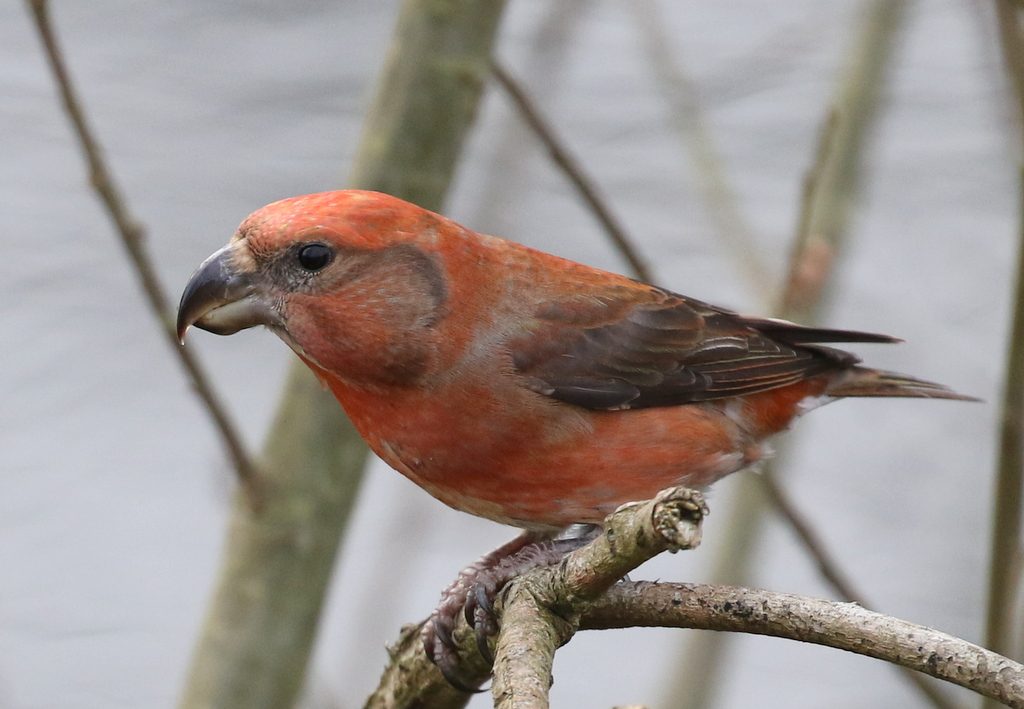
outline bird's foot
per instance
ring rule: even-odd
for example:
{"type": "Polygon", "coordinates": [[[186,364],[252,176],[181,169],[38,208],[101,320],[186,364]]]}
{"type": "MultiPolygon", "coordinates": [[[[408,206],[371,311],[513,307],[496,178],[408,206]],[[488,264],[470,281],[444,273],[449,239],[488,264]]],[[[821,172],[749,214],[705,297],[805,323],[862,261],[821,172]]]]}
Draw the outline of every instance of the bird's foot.
{"type": "Polygon", "coordinates": [[[498,595],[508,582],[519,575],[535,568],[557,563],[569,552],[589,542],[601,528],[588,526],[581,531],[576,529],[569,537],[564,535],[554,539],[539,533],[525,532],[515,539],[484,556],[461,571],[456,579],[442,594],[441,601],[423,628],[423,642],[426,655],[439,669],[451,685],[466,692],[478,692],[460,680],[458,673],[459,658],[457,646],[452,637],[458,616],[462,612],[468,624],[473,628],[479,653],[490,664],[494,659],[488,642],[500,630],[494,610],[494,603],[498,595]]]}

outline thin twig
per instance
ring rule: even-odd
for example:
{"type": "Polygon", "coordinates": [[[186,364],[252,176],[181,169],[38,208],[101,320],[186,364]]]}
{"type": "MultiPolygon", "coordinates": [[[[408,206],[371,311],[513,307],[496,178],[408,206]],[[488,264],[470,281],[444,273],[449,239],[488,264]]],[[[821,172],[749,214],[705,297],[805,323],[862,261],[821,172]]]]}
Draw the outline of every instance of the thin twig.
{"type": "Polygon", "coordinates": [[[108,213],[132,263],[152,312],[157,319],[168,343],[180,362],[221,437],[243,489],[254,509],[259,507],[258,474],[226,409],[215,392],[202,366],[192,351],[181,346],[176,335],[173,313],[145,245],[145,231],[138,221],[132,217],[103,159],[101,149],[93,135],[77,97],[51,24],[46,0],[29,0],[29,5],[66,112],[69,118],[88,166],[90,182],[108,213]]]}
{"type": "MultiPolygon", "coordinates": [[[[1012,651],[1014,629],[1019,625],[1013,618],[1019,575],[1015,572],[1021,551],[1021,529],[1022,523],[1021,496],[1024,483],[1024,356],[1024,171],[1020,176],[1021,231],[1012,320],[1009,338],[1002,406],[991,550],[986,628],[986,644],[998,652],[1008,653],[1012,651]]],[[[1018,109],[1017,116],[1018,125],[1024,128],[1024,45],[1017,10],[1009,0],[997,0],[996,9],[1004,61],[1018,109]]]]}
{"type": "Polygon", "coordinates": [[[773,506],[788,523],[801,542],[808,554],[815,562],[822,576],[844,600],[864,606],[868,606],[846,574],[826,548],[811,524],[793,503],[787,494],[778,483],[774,475],[761,475],[759,478],[773,506]]]}
{"type": "Polygon", "coordinates": [[[585,173],[579,162],[575,159],[557,136],[553,128],[541,115],[523,88],[497,60],[492,60],[492,75],[513,101],[523,118],[546,148],[555,164],[560,167],[628,263],[636,278],[651,283],[652,275],[645,261],[640,255],[632,240],[612,213],[607,203],[601,196],[595,184],[585,173]]]}
{"type": "Polygon", "coordinates": [[[679,62],[674,58],[666,24],[660,15],[658,5],[651,0],[631,4],[645,40],[643,44],[656,78],[662,86],[662,93],[669,102],[673,124],[693,165],[697,188],[707,214],[715,228],[718,240],[731,252],[750,286],[762,299],[767,300],[772,279],[767,267],[759,253],[752,229],[741,208],[736,191],[730,182],[701,104],[698,88],[679,62]]]}

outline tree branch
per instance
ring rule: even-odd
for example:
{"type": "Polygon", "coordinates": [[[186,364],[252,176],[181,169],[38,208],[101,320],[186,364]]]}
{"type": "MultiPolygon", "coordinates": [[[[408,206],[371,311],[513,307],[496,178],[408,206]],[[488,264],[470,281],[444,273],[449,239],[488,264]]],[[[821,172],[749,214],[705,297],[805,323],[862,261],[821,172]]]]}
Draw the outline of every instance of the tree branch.
{"type": "Polygon", "coordinates": [[[544,119],[526,92],[504,67],[496,60],[492,60],[492,74],[516,106],[524,120],[545,147],[554,163],[561,169],[629,265],[635,277],[651,284],[653,275],[630,237],[614,215],[607,203],[600,194],[596,186],[556,134],[553,127],[544,119]]]}
{"type": "Polygon", "coordinates": [[[173,312],[145,244],[146,234],[140,223],[131,215],[104,159],[102,151],[89,126],[63,59],[63,55],[51,24],[47,0],[27,0],[64,107],[88,167],[90,183],[107,212],[133,266],[151,311],[157,320],[169,346],[179,361],[220,436],[251,507],[257,510],[260,499],[258,472],[246,450],[241,437],[195,354],[178,342],[173,312]]]}
{"type": "Polygon", "coordinates": [[[1024,666],[976,645],[930,628],[867,610],[857,605],[769,591],[721,586],[639,582],[618,584],[583,609],[580,629],[605,629],[629,627],[666,627],[734,631],[779,637],[832,647],[879,659],[956,684],[1013,707],[1024,708],[1024,666]]]}
{"type": "Polygon", "coordinates": [[[768,269],[759,253],[753,230],[741,208],[737,193],[728,177],[725,164],[718,150],[704,110],[697,85],[673,55],[673,48],[677,38],[669,36],[669,25],[664,21],[657,3],[652,0],[630,3],[644,39],[643,45],[654,74],[670,107],[673,126],[680,137],[695,174],[696,189],[719,240],[729,250],[753,291],[767,302],[772,282],[768,269]]]}
{"type": "MultiPolygon", "coordinates": [[[[462,709],[474,695],[458,690],[448,683],[434,664],[428,660],[424,652],[422,637],[422,627],[429,619],[418,624],[404,626],[396,643],[387,648],[389,659],[376,689],[368,698],[363,709],[417,709],[423,707],[434,709],[462,709]]],[[[491,669],[477,650],[473,631],[461,620],[453,633],[453,639],[460,650],[460,675],[467,686],[481,686],[491,674],[491,669]]]]}
{"type": "Polygon", "coordinates": [[[503,592],[498,610],[502,622],[496,645],[492,692],[497,709],[541,709],[546,706],[551,679],[551,669],[556,649],[570,639],[578,624],[577,606],[600,595],[636,567],[663,551],[695,548],[701,541],[701,521],[708,511],[700,494],[685,488],[669,488],[647,502],[624,505],[605,519],[603,533],[589,544],[568,554],[560,564],[536,569],[512,581],[503,592]]]}
{"type": "MultiPolygon", "coordinates": [[[[858,605],[740,587],[642,582],[618,582],[622,575],[662,551],[692,548],[700,542],[700,522],[706,511],[701,500],[686,489],[676,488],[661,492],[654,500],[625,506],[606,518],[604,534],[569,555],[559,565],[535,569],[514,580],[502,592],[496,607],[503,625],[496,643],[493,692],[496,708],[546,707],[554,652],[578,630],[636,627],[668,627],[732,631],[774,636],[838,648],[878,659],[963,686],[985,696],[1024,709],[1024,666],[993,652],[938,631],[864,609],[858,605]]],[[[375,709],[397,709],[423,706],[463,707],[470,695],[451,689],[423,653],[418,627],[406,627],[396,647],[389,649],[392,661],[366,706],[375,709]]],[[[454,637],[470,677],[482,678],[487,675],[471,632],[461,619],[454,637]]]]}

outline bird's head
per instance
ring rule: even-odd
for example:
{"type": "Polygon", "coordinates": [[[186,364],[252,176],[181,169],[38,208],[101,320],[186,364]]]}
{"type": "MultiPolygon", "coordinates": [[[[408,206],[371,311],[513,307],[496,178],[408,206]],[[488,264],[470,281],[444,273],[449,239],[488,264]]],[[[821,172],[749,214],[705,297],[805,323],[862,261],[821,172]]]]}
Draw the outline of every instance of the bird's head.
{"type": "Polygon", "coordinates": [[[268,326],[306,359],[326,370],[359,378],[363,373],[387,380],[407,379],[428,365],[433,326],[445,316],[448,294],[441,254],[442,241],[456,231],[452,223],[428,211],[381,193],[348,190],[308,195],[275,202],[249,215],[227,245],[205,260],[190,279],[180,301],[176,331],[182,342],[190,325],[224,336],[258,325],[268,326]]]}

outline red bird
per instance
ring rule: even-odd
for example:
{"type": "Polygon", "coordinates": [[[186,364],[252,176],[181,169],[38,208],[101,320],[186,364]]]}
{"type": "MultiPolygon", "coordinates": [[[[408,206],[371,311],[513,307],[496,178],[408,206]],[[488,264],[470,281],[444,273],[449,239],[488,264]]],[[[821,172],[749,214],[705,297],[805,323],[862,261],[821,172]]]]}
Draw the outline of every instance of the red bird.
{"type": "Polygon", "coordinates": [[[844,397],[965,398],[938,384],[859,366],[857,357],[821,343],[896,341],[885,335],[806,327],[779,320],[750,317],[465,228],[441,216],[385,194],[351,190],[301,196],[273,203],[247,217],[227,246],[204,261],[185,289],[178,314],[179,337],[192,325],[221,335],[264,324],[285,341],[333,393],[376,455],[450,507],[539,533],[577,523],[597,523],[624,502],[647,499],[671,485],[702,488],[765,457],[765,439],[787,427],[794,418],[821,403],[844,397]]]}

